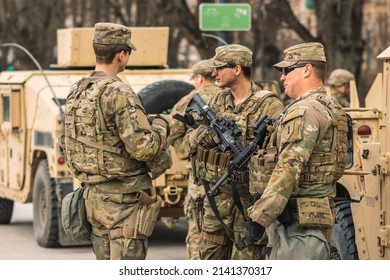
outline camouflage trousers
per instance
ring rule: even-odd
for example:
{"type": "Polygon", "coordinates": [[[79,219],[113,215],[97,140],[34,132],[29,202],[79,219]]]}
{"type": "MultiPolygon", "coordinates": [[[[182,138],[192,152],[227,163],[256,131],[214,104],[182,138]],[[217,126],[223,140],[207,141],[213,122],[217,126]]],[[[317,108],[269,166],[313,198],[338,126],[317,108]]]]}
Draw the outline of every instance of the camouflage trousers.
{"type": "Polygon", "coordinates": [[[184,206],[184,212],[188,225],[188,230],[186,238],[186,244],[188,259],[193,260],[200,260],[199,248],[201,237],[202,212],[204,197],[204,187],[199,185],[194,184],[190,177],[188,184],[188,191],[185,199],[184,206]]]}
{"type": "MultiPolygon", "coordinates": [[[[243,229],[245,220],[240,211],[235,204],[231,193],[227,193],[221,192],[214,197],[218,209],[223,222],[234,232],[233,241],[229,239],[226,230],[215,215],[212,209],[208,198],[205,198],[203,210],[204,211],[202,229],[202,238],[200,244],[200,256],[202,260],[226,260],[230,259],[235,260],[254,260],[265,259],[265,257],[262,253],[262,249],[267,244],[251,244],[243,250],[238,250],[233,244],[240,242],[244,237],[243,229]]],[[[249,195],[240,197],[243,205],[244,211],[252,204],[252,199],[249,195]]]]}
{"type": "Polygon", "coordinates": [[[128,217],[137,211],[136,193],[126,194],[114,194],[100,193],[95,190],[89,190],[86,199],[86,210],[88,219],[92,226],[92,234],[91,238],[94,252],[97,260],[144,260],[146,257],[148,243],[146,238],[134,238],[134,232],[128,235],[124,233],[123,229],[124,221],[128,217]]]}
{"type": "Polygon", "coordinates": [[[283,225],[276,220],[267,230],[267,234],[270,238],[273,244],[270,244],[272,248],[268,259],[273,260],[330,260],[330,255],[329,242],[331,239],[332,229],[308,228],[299,227],[296,222],[288,226],[283,225]]]}

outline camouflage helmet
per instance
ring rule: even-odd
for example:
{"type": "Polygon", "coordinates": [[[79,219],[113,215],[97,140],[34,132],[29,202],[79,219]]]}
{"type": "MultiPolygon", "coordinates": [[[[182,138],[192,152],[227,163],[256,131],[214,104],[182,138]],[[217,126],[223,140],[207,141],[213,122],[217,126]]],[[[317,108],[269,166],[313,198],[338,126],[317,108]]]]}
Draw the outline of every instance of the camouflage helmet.
{"type": "Polygon", "coordinates": [[[131,30],[127,27],[119,24],[103,22],[95,23],[94,29],[95,28],[94,34],[93,43],[108,45],[125,45],[129,47],[134,50],[136,50],[136,48],[132,42],[130,41],[131,37],[131,30]]]}
{"type": "Polygon", "coordinates": [[[317,61],[326,62],[326,58],[323,45],[317,42],[310,42],[308,43],[304,43],[292,46],[284,50],[285,59],[276,64],[274,64],[274,68],[279,71],[284,68],[291,66],[301,61],[317,61]]]}
{"type": "Polygon", "coordinates": [[[193,65],[192,69],[193,71],[193,73],[191,77],[191,80],[195,78],[196,75],[201,74],[211,74],[212,72],[214,67],[213,63],[213,59],[211,58],[212,59],[202,60],[193,65]]]}
{"type": "Polygon", "coordinates": [[[349,81],[354,80],[354,76],[350,71],[343,69],[337,69],[333,70],[328,79],[328,84],[332,86],[339,86],[349,82],[349,81]]]}
{"type": "Polygon", "coordinates": [[[220,67],[224,66],[228,64],[235,65],[240,65],[244,67],[251,67],[253,62],[252,61],[252,56],[253,54],[251,50],[241,45],[235,44],[228,45],[222,46],[216,48],[216,53],[214,57],[214,67],[220,67]]]}

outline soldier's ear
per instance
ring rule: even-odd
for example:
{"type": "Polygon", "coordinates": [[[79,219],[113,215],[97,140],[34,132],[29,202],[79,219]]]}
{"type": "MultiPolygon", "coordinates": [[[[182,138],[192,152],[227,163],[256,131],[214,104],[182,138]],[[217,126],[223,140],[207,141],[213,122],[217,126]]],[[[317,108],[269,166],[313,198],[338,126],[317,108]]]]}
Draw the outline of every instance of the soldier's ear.
{"type": "Polygon", "coordinates": [[[238,76],[240,72],[244,71],[243,70],[241,65],[236,65],[234,69],[235,71],[235,75],[238,76]]]}

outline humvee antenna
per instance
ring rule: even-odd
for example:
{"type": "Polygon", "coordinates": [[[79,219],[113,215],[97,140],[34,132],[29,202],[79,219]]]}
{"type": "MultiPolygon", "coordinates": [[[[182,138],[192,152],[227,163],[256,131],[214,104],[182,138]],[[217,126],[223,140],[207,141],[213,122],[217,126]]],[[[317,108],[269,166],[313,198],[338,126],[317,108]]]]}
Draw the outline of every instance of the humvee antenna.
{"type": "Polygon", "coordinates": [[[2,47],[14,47],[19,49],[26,53],[40,71],[42,75],[47,83],[54,98],[55,102],[59,108],[62,118],[64,115],[64,113],[61,107],[61,105],[49,81],[41,66],[37,60],[35,58],[27,49],[20,45],[15,43],[3,43],[1,44],[0,45],[2,47]]]}

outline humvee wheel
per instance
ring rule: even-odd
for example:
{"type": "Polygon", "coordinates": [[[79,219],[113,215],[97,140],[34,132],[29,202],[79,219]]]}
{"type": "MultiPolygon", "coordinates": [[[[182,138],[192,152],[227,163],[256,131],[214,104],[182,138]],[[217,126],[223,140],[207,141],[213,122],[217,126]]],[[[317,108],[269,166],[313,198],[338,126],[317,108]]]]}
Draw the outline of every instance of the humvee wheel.
{"type": "Polygon", "coordinates": [[[9,224],[11,220],[13,209],[14,201],[3,198],[0,198],[0,224],[9,224]]]}
{"type": "Polygon", "coordinates": [[[349,202],[347,201],[335,202],[335,207],[337,223],[333,226],[333,239],[331,243],[331,259],[352,260],[358,259],[358,255],[357,250],[355,243],[355,233],[353,220],[349,202]]]}
{"type": "Polygon", "coordinates": [[[39,164],[34,182],[33,197],[33,223],[35,236],[37,241],[40,246],[50,248],[55,247],[59,247],[58,234],[58,206],[56,194],[56,184],[54,179],[50,178],[47,160],[42,160],[39,164]]]}
{"type": "Polygon", "coordinates": [[[194,86],[188,83],[182,81],[172,80],[163,80],[151,84],[141,90],[138,95],[142,102],[147,114],[169,113],[172,107],[183,97],[191,92],[194,88],[194,86]]]}

